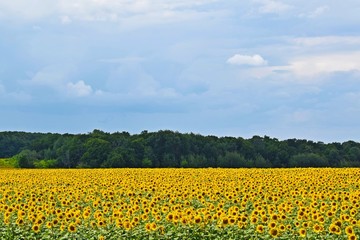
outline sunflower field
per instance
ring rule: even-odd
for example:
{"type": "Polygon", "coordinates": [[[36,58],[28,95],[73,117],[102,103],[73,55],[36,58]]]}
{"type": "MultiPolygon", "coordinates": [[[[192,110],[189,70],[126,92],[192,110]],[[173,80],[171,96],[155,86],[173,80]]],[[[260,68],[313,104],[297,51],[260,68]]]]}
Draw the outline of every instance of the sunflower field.
{"type": "Polygon", "coordinates": [[[0,239],[274,239],[356,239],[360,234],[360,169],[351,169],[312,168],[308,169],[68,169],[44,170],[0,169],[0,239]]]}

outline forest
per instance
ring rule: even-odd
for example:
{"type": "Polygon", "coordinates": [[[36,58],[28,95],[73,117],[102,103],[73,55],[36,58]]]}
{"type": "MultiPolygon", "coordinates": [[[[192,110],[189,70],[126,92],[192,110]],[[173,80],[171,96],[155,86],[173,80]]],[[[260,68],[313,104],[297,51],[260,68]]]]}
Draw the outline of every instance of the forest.
{"type": "Polygon", "coordinates": [[[237,168],[268,168],[273,167],[277,168],[300,167],[360,167],[360,143],[353,141],[326,143],[300,139],[279,140],[268,136],[254,136],[248,139],[240,137],[227,137],[207,136],[191,133],[181,133],[169,130],[162,130],[154,132],[143,131],[139,134],[131,134],[125,131],[110,133],[98,130],[84,134],[32,133],[26,132],[14,132],[8,131],[0,132],[0,159],[4,162],[18,168],[171,168],[206,168],[210,167],[237,168]]]}

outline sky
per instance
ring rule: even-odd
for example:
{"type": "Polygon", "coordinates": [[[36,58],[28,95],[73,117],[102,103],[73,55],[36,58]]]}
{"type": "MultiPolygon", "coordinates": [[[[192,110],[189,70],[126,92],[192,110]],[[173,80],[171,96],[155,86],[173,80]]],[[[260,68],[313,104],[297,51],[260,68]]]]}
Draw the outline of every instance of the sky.
{"type": "Polygon", "coordinates": [[[327,142],[360,141],[360,0],[315,0],[311,1],[295,0],[64,0],[0,0],[0,131],[54,132],[63,133],[85,133],[98,129],[108,132],[124,131],[139,133],[144,130],[155,131],[167,129],[175,131],[199,133],[205,135],[228,136],[249,138],[255,135],[284,139],[295,138],[327,142]]]}

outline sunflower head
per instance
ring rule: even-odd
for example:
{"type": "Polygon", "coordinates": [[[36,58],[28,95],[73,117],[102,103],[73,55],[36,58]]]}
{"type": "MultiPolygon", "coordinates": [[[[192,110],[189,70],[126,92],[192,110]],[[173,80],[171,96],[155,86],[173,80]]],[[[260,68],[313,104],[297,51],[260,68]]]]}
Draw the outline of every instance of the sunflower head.
{"type": "Polygon", "coordinates": [[[76,230],[76,226],[75,223],[70,223],[68,226],[68,231],[72,233],[76,232],[77,228],[76,230]]]}
{"type": "Polygon", "coordinates": [[[302,237],[306,237],[306,229],[304,228],[300,228],[299,231],[299,235],[302,237]]]}

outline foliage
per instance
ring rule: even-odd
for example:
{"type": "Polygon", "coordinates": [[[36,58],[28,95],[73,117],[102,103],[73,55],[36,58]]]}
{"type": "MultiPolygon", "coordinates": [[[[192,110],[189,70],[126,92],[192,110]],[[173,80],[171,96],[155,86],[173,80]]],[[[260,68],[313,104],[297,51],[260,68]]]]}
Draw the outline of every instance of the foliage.
{"type": "Polygon", "coordinates": [[[181,133],[168,130],[163,130],[156,132],[143,131],[139,134],[132,135],[127,132],[106,133],[100,130],[95,130],[87,134],[63,134],[41,133],[7,132],[0,132],[0,158],[9,158],[14,156],[19,166],[23,168],[42,167],[46,166],[64,168],[120,168],[127,167],[131,168],[148,167],[180,167],[184,168],[223,167],[235,168],[240,167],[252,168],[287,167],[360,167],[360,143],[349,141],[342,143],[325,143],[299,139],[289,139],[280,141],[275,138],[255,136],[249,139],[229,137],[204,136],[192,133],[181,133]],[[41,160],[48,161],[49,159],[56,160],[49,165],[37,162],[41,160]]]}
{"type": "Polygon", "coordinates": [[[38,159],[38,155],[36,151],[32,150],[31,150],[25,149],[27,150],[23,150],[18,154],[14,156],[14,157],[17,161],[19,167],[22,168],[29,168],[34,167],[34,161],[38,159]]]}
{"type": "Polygon", "coordinates": [[[13,168],[18,167],[18,164],[16,159],[12,158],[1,158],[0,161],[0,168],[13,168]]]}
{"type": "Polygon", "coordinates": [[[42,159],[44,160],[35,160],[34,163],[34,167],[37,168],[55,168],[59,165],[58,164],[57,160],[53,159],[47,160],[42,159]]]}
{"type": "Polygon", "coordinates": [[[323,157],[317,154],[313,153],[303,153],[295,155],[290,159],[290,164],[289,162],[290,167],[324,167],[329,165],[326,159],[323,157]]]}

